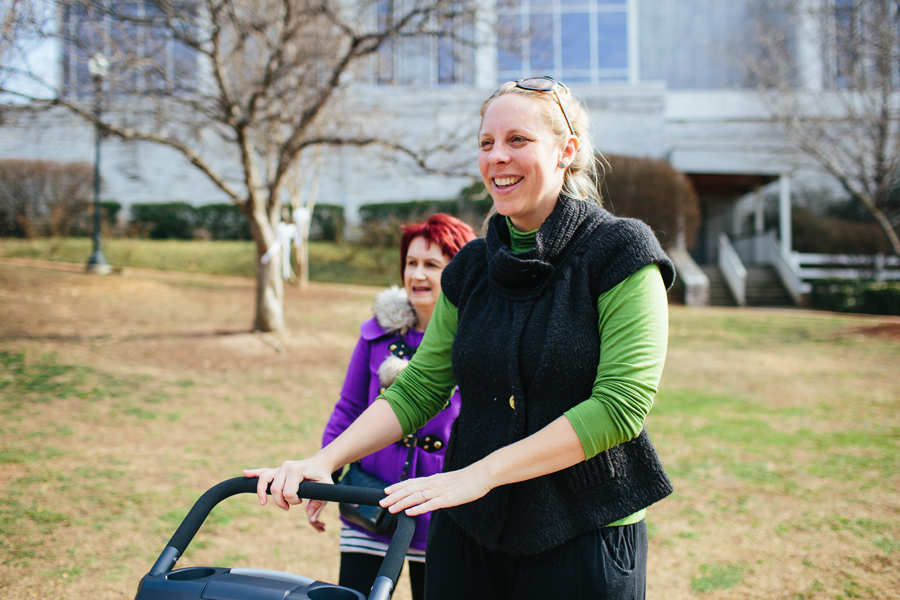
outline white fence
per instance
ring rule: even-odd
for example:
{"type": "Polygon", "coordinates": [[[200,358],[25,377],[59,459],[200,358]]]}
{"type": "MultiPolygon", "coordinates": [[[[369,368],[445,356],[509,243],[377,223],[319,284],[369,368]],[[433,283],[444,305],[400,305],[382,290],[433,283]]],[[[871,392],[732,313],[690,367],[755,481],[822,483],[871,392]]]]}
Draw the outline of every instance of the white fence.
{"type": "Polygon", "coordinates": [[[900,257],[880,255],[845,255],[805,253],[793,252],[787,257],[783,256],[773,231],[763,235],[734,241],[733,246],[743,264],[767,264],[773,266],[787,289],[797,304],[801,303],[802,296],[811,290],[810,281],[826,279],[871,280],[883,281],[888,280],[900,280],[900,257]]]}
{"type": "Polygon", "coordinates": [[[827,279],[862,279],[882,281],[889,280],[900,280],[900,256],[887,256],[879,254],[874,256],[860,255],[842,255],[799,253],[794,252],[791,257],[800,278],[804,280],[827,279]]]}

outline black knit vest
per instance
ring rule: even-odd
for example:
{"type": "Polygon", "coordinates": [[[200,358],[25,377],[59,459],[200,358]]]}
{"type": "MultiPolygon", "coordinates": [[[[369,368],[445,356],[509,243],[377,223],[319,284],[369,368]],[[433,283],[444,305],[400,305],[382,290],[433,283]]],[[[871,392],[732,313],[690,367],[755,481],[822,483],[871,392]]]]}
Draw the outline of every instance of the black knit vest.
{"type": "MultiPolygon", "coordinates": [[[[594,203],[560,197],[554,210],[538,231],[533,250],[516,256],[511,252],[507,225],[500,214],[491,219],[486,237],[466,244],[446,268],[441,279],[444,294],[458,309],[458,328],[452,351],[453,368],[462,398],[461,412],[452,429],[444,470],[459,470],[501,448],[535,433],[591,395],[600,355],[597,304],[599,296],[647,265],[658,264],[667,288],[674,282],[674,267],[647,226],[638,220],[616,218],[594,203]]],[[[482,545],[515,554],[532,554],[551,549],[586,531],[598,529],[646,507],[670,494],[673,490],[645,430],[638,437],[565,470],[524,482],[498,487],[479,500],[446,510],[451,518],[482,545]]]]}

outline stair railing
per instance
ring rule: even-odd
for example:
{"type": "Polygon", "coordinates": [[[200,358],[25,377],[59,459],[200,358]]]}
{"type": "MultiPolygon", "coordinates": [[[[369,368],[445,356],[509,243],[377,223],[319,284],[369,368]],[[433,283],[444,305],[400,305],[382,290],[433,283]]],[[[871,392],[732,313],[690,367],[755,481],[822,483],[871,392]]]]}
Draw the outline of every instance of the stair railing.
{"type": "Polygon", "coordinates": [[[718,265],[735,299],[736,303],[740,306],[746,306],[746,287],[747,271],[737,253],[728,238],[727,234],[721,233],[719,237],[718,254],[718,265]]]}
{"type": "Polygon", "coordinates": [[[809,293],[811,286],[801,278],[801,271],[795,257],[786,257],[782,253],[774,231],[735,242],[734,246],[740,257],[748,263],[770,265],[774,268],[785,288],[797,305],[802,304],[803,295],[809,293]]]}

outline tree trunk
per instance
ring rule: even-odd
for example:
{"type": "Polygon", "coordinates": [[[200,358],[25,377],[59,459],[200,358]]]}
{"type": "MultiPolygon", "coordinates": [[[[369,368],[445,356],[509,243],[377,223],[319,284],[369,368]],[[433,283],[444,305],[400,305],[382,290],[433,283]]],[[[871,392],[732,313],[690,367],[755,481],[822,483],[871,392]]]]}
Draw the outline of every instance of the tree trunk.
{"type": "Polygon", "coordinates": [[[299,287],[304,290],[309,288],[309,254],[308,250],[309,236],[309,227],[308,224],[298,232],[298,237],[296,245],[297,257],[297,270],[299,287]]]}
{"type": "Polygon", "coordinates": [[[262,254],[257,256],[257,297],[254,330],[262,332],[281,332],[286,330],[283,307],[284,289],[281,271],[281,252],[276,252],[266,264],[261,263],[262,254]]]}
{"type": "Polygon", "coordinates": [[[894,254],[900,256],[900,240],[886,215],[880,210],[876,208],[869,207],[888,239],[892,247],[894,254]]]}

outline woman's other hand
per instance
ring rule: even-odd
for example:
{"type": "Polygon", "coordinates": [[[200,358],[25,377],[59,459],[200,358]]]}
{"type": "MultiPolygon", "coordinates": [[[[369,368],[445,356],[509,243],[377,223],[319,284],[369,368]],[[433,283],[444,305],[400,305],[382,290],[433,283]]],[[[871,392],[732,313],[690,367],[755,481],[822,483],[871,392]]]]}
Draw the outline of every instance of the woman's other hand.
{"type": "MultiPolygon", "coordinates": [[[[300,481],[312,481],[320,483],[333,483],[331,476],[332,470],[326,465],[315,458],[297,461],[286,460],[279,468],[244,469],[243,473],[245,477],[258,477],[257,494],[261,505],[265,505],[267,501],[267,486],[276,506],[286,511],[293,505],[302,505],[303,500],[298,495],[300,481]]],[[[309,500],[306,511],[308,517],[317,516],[325,502],[320,500],[309,500]]]]}
{"type": "Polygon", "coordinates": [[[394,514],[406,509],[406,515],[415,516],[439,509],[460,505],[479,499],[493,489],[487,478],[479,476],[476,469],[471,468],[436,474],[432,476],[401,481],[386,488],[387,497],[380,502],[381,506],[388,508],[394,514]]]}
{"type": "Polygon", "coordinates": [[[317,531],[321,533],[325,531],[326,527],[325,523],[319,520],[319,516],[324,508],[326,503],[322,503],[317,511],[313,514],[308,516],[308,521],[310,525],[317,531]]]}

